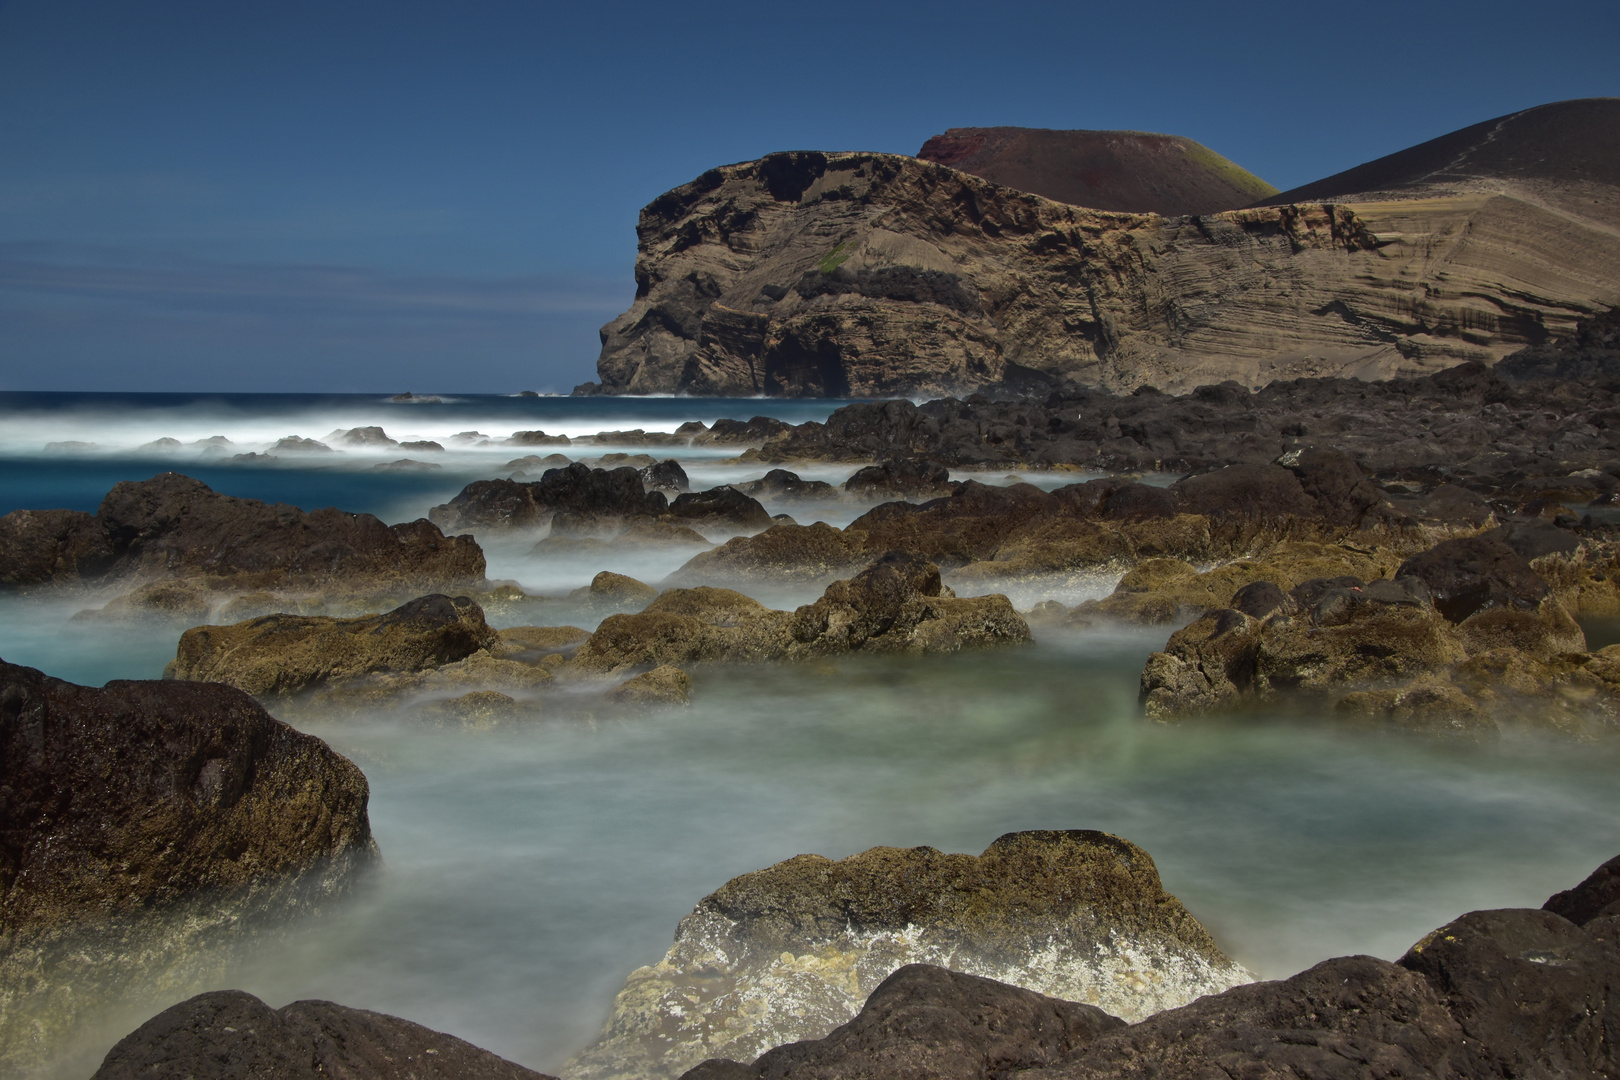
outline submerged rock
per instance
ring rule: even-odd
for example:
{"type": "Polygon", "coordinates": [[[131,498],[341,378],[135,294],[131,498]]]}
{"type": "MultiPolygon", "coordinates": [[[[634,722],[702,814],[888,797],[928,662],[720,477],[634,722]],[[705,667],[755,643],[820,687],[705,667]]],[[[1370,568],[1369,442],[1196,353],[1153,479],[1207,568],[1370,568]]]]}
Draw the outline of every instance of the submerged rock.
{"type": "MultiPolygon", "coordinates": [[[[1175,898],[1164,892],[1150,856],[1125,840],[1095,831],[1011,833],[999,839],[980,856],[945,854],[931,848],[877,848],[838,862],[807,854],[730,881],[682,920],[674,946],[660,963],[631,974],[600,1037],[562,1070],[571,1080],[672,1076],[710,1056],[750,1060],[776,1044],[821,1036],[851,1018],[880,983],[906,964],[933,963],[1137,1018],[1249,980],[1175,898]]],[[[1039,1006],[1047,1016],[1080,1011],[1039,1006]]]]}
{"type": "Polygon", "coordinates": [[[398,1080],[547,1080],[551,1079],[456,1038],[399,1018],[322,1001],[298,1001],[276,1010],[242,991],[225,990],[201,994],[159,1013],[113,1047],[91,1080],[200,1080],[206,1076],[263,1080],[398,1080]]]}

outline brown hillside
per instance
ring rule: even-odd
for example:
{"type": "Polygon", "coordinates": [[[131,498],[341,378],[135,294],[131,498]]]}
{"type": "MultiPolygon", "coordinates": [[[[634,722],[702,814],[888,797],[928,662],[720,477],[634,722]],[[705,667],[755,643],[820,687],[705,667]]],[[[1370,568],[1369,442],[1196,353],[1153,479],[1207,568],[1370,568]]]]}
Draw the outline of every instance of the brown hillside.
{"type": "Polygon", "coordinates": [[[993,182],[1060,202],[1106,211],[1171,215],[1212,213],[1239,208],[1275,193],[1275,188],[1202,145],[1182,137],[1129,131],[1055,130],[1013,127],[955,128],[927,140],[916,157],[968,172],[993,182]]]}
{"type": "Polygon", "coordinates": [[[1590,190],[1593,186],[1609,188],[1620,186],[1620,98],[1593,98],[1551,103],[1479,123],[1297,188],[1264,199],[1254,205],[1280,205],[1300,202],[1345,201],[1351,196],[1412,197],[1433,195],[1440,189],[1475,190],[1484,182],[1527,184],[1539,188],[1590,190]]]}

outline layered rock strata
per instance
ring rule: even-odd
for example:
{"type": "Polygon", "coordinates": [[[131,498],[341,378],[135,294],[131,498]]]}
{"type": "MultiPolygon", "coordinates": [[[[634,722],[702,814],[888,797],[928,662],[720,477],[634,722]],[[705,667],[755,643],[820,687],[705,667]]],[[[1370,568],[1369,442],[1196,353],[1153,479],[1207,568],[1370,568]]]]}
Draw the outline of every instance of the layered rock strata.
{"type": "MultiPolygon", "coordinates": [[[[1338,375],[1377,378],[1423,373],[1470,360],[1487,362],[1569,330],[1577,318],[1620,301],[1620,173],[1599,160],[1591,176],[1520,176],[1507,167],[1458,172],[1440,186],[1409,183],[1392,192],[1345,191],[1331,204],[1315,199],[1200,216],[1105,213],[1026,194],[941,165],[884,154],[791,152],[712,170],[648,204],[638,222],[637,294],[631,309],[603,328],[597,392],[821,396],[936,396],[1003,382],[1066,381],[1127,391],[1146,384],[1172,391],[1230,379],[1246,387],[1309,376],[1338,375]]],[[[1537,124],[1558,122],[1555,109],[1505,129],[1501,137],[1522,142],[1537,124]]],[[[1620,100],[1586,104],[1601,114],[1598,130],[1613,131],[1620,100]]]]}
{"type": "Polygon", "coordinates": [[[4,795],[0,807],[0,1065],[21,1072],[43,1047],[67,1045],[82,1004],[134,981],[163,982],[165,970],[190,963],[207,946],[229,945],[343,893],[375,856],[366,810],[369,790],[359,770],[320,741],[278,722],[248,696],[230,687],[179,682],[115,681],[100,689],[78,686],[0,660],[0,759],[6,763],[4,795]]]}
{"type": "MultiPolygon", "coordinates": [[[[599,1040],[565,1066],[564,1077],[672,1076],[712,1055],[748,1060],[780,1042],[820,1037],[855,1014],[863,1000],[897,969],[915,962],[935,963],[1137,1018],[1249,980],[1178,901],[1163,890],[1151,858],[1132,844],[1102,832],[1009,833],[979,856],[945,854],[931,848],[879,848],[836,862],[808,854],[735,879],[704,900],[678,927],[675,945],[661,962],[630,975],[599,1040]]],[[[1042,1005],[1042,1013],[1095,1027],[1107,1024],[1082,1007],[1042,1005]]]]}

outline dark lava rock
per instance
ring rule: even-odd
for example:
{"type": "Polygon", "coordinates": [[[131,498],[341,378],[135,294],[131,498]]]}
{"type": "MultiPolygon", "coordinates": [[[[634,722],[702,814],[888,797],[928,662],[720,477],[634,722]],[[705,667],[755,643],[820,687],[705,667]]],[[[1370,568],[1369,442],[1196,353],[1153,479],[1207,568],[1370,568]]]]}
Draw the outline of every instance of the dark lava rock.
{"type": "Polygon", "coordinates": [[[1251,583],[1238,590],[1229,607],[1253,618],[1263,618],[1285,605],[1290,597],[1274,582],[1263,581],[1251,583]]]}
{"type": "Polygon", "coordinates": [[[1497,535],[1486,534],[1444,541],[1428,551],[1407,559],[1397,571],[1397,577],[1411,576],[1420,579],[1430,590],[1435,606],[1452,622],[1460,622],[1479,611],[1497,607],[1535,608],[1552,592],[1524,558],[1497,535]]]}
{"type": "Polygon", "coordinates": [[[62,510],[17,510],[0,517],[0,584],[17,586],[56,582],[66,582],[99,577],[113,565],[118,554],[94,515],[82,511],[62,510]]]}
{"type": "Polygon", "coordinates": [[[952,491],[949,469],[924,459],[897,459],[860,469],[844,483],[843,488],[849,494],[868,499],[905,498],[909,496],[936,496],[948,494],[952,491]]]}
{"type": "Polygon", "coordinates": [[[507,441],[508,444],[523,446],[548,446],[552,445],[563,446],[571,445],[571,439],[563,435],[549,435],[542,430],[514,431],[507,441]]]}
{"type": "Polygon", "coordinates": [[[1328,960],[1285,981],[1248,984],[1160,1014],[1095,1041],[1070,1060],[1051,1067],[1041,1074],[1069,1079],[1150,1076],[1162,1080],[1242,1076],[1319,1080],[1359,1077],[1432,1077],[1456,1075],[1445,1070],[1464,1039],[1461,1029],[1423,977],[1382,960],[1359,955],[1328,960]]]}
{"type": "Polygon", "coordinates": [[[487,625],[481,607],[466,596],[453,598],[437,594],[416,599],[386,614],[347,619],[283,614],[268,615],[227,626],[202,626],[189,629],[181,636],[175,661],[164,672],[170,678],[227,684],[256,696],[291,694],[336,680],[383,672],[415,672],[456,661],[499,644],[499,634],[487,625]]]}
{"type": "Polygon", "coordinates": [[[1187,477],[1170,488],[1184,512],[1200,514],[1211,517],[1238,516],[1263,519],[1290,515],[1300,517],[1313,516],[1317,505],[1306,493],[1298,477],[1287,469],[1272,465],[1234,465],[1213,472],[1187,477]]]}
{"type": "Polygon", "coordinates": [[[1310,447],[1283,455],[1279,462],[1297,477],[1302,489],[1316,504],[1318,514],[1331,523],[1349,525],[1359,521],[1364,513],[1383,499],[1379,490],[1368,481],[1352,456],[1341,451],[1310,447]]]}
{"type": "Polygon", "coordinates": [[[1362,579],[1348,575],[1329,578],[1313,578],[1299,584],[1290,591],[1290,596],[1302,607],[1308,610],[1313,609],[1322,598],[1330,593],[1346,590],[1360,590],[1364,584],[1362,579]]]}
{"type": "Polygon", "coordinates": [[[393,449],[399,446],[398,442],[387,436],[383,428],[379,426],[369,426],[335,431],[327,436],[327,442],[337,442],[352,446],[371,448],[393,449]]]}
{"type": "Polygon", "coordinates": [[[688,476],[677,460],[669,459],[642,468],[639,473],[645,489],[649,491],[655,490],[679,494],[691,490],[688,476]]]}
{"type": "Polygon", "coordinates": [[[1602,865],[1576,887],[1556,894],[1543,905],[1544,910],[1552,912],[1578,925],[1584,926],[1598,918],[1620,914],[1620,855],[1602,865]]]}
{"type": "Polygon", "coordinates": [[[903,550],[932,560],[945,569],[992,556],[1018,526],[1058,513],[1062,505],[1056,497],[1024,483],[1001,488],[970,480],[963,483],[951,496],[918,505],[898,502],[880,505],[848,525],[845,534],[864,533],[867,551],[903,550]]]}
{"type": "Polygon", "coordinates": [[[429,513],[429,519],[447,529],[475,528],[536,527],[549,521],[553,512],[565,510],[598,518],[624,518],[645,515],[658,516],[669,506],[663,493],[646,490],[639,470],[627,466],[609,470],[593,469],[577,461],[565,467],[548,470],[535,483],[506,480],[478,481],[468,485],[449,503],[436,506],[429,513]]]}
{"type": "Polygon", "coordinates": [[[1580,546],[1580,539],[1568,530],[1544,520],[1511,521],[1485,534],[1499,539],[1526,561],[1532,560],[1548,554],[1573,554],[1580,546]]]}
{"type": "Polygon", "coordinates": [[[986,979],[924,964],[910,964],[897,969],[875,989],[858,1015],[821,1039],[792,1043],[769,1051],[749,1065],[722,1059],[709,1060],[686,1072],[682,1080],[776,1080],[787,1077],[862,1080],[907,1076],[957,1080],[987,1080],[1016,1070],[1040,1068],[1064,1059],[1102,1034],[1124,1026],[1124,1022],[1094,1006],[1068,1002],[986,979]]]}
{"type": "Polygon", "coordinates": [[[278,1010],[241,991],[227,990],[201,994],[159,1013],[113,1047],[92,1080],[201,1080],[214,1077],[241,1080],[551,1080],[542,1075],[456,1038],[398,1018],[323,1001],[298,1001],[278,1010]]]}
{"type": "Polygon", "coordinates": [[[15,585],[92,580],[125,576],[208,578],[253,587],[304,586],[343,591],[407,588],[456,588],[482,583],[485,567],[482,552],[470,537],[447,537],[426,520],[388,526],[370,514],[349,514],[331,507],[307,513],[295,507],[221,495],[195,479],[166,472],[144,482],[122,482],[112,487],[95,516],[65,511],[15,511],[0,520],[0,583],[15,585]]]}
{"type": "Polygon", "coordinates": [[[888,633],[908,604],[920,597],[939,597],[942,590],[938,566],[909,554],[889,553],[848,581],[837,581],[813,604],[800,608],[794,618],[792,633],[799,642],[829,641],[836,637],[840,645],[856,650],[868,640],[888,633]]]}
{"type": "Polygon", "coordinates": [[[1176,495],[1168,489],[1127,481],[1104,479],[1058,489],[1052,493],[1060,499],[1073,498],[1075,507],[1083,516],[1122,521],[1137,521],[1174,516],[1182,510],[1176,495]],[[1094,491],[1096,500],[1092,506],[1087,506],[1094,491]]]}
{"type": "Polygon", "coordinates": [[[771,516],[757,500],[730,486],[721,486],[702,492],[689,492],[678,496],[668,507],[667,520],[701,530],[758,531],[772,527],[771,516]]]}
{"type": "Polygon", "coordinates": [[[1400,960],[1399,965],[1426,977],[1462,1028],[1467,1041],[1455,1050],[1461,1068],[1488,1076],[1613,1076],[1620,1066],[1620,954],[1612,945],[1598,942],[1566,918],[1543,910],[1508,909],[1471,912],[1431,933],[1400,960]]]}
{"type": "Polygon", "coordinates": [[[264,881],[307,877],[335,886],[374,855],[367,816],[368,787],[359,770],[320,741],[274,719],[246,694],[229,687],[202,683],[116,680],[99,689],[79,686],[0,660],[0,760],[5,764],[0,794],[0,933],[104,919],[118,913],[154,909],[204,890],[223,894],[264,881]]]}
{"type": "Polygon", "coordinates": [[[768,471],[762,479],[735,485],[737,489],[757,499],[779,502],[820,501],[835,500],[839,495],[838,489],[823,481],[805,481],[795,473],[781,468],[768,471]]]}
{"type": "Polygon", "coordinates": [[[436,506],[429,510],[429,520],[446,530],[507,527],[518,528],[533,528],[543,524],[550,516],[534,499],[533,484],[507,479],[497,479],[470,483],[448,503],[436,506]]]}
{"type": "Polygon", "coordinates": [[[694,433],[693,444],[703,445],[710,444],[731,445],[760,444],[771,438],[791,430],[792,425],[775,418],[764,416],[756,416],[745,422],[732,419],[719,419],[705,432],[694,433]]]}
{"type": "Polygon", "coordinates": [[[1494,369],[1505,379],[1522,380],[1550,378],[1591,383],[1620,381],[1620,307],[1611,307],[1606,311],[1578,322],[1573,334],[1549,344],[1532,346],[1503,358],[1494,369]]]}

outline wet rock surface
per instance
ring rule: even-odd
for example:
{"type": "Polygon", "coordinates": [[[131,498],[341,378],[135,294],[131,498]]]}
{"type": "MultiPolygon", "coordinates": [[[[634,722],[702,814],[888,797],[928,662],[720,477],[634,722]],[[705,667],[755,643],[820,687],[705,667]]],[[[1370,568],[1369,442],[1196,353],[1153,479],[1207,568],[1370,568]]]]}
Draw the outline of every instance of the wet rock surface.
{"type": "Polygon", "coordinates": [[[1093,1006],[1073,1003],[923,963],[899,968],[878,986],[856,1017],[823,1038],[788,1044],[766,1052],[748,1066],[722,1058],[705,1062],[686,1072],[682,1080],[742,1080],[746,1078],[837,1077],[853,1080],[901,1075],[938,1077],[942,1080],[976,1080],[1056,1063],[1105,1032],[1124,1026],[1124,1022],[1093,1006]]]}
{"type": "Polygon", "coordinates": [[[278,722],[248,696],[230,687],[197,683],[117,680],[102,688],[82,687],[0,660],[0,721],[6,767],[4,896],[0,911],[7,931],[59,925],[172,902],[198,890],[241,888],[260,880],[316,873],[337,881],[370,858],[372,848],[366,814],[367,784],[357,768],[319,741],[278,722]]]}
{"type": "Polygon", "coordinates": [[[1086,1015],[1070,1020],[1060,1004],[1024,988],[980,986],[941,968],[905,968],[870,996],[859,1017],[817,1040],[780,1046],[747,1065],[731,1060],[705,1061],[685,1075],[695,1080],[732,1080],[920,1075],[988,1079],[1016,1076],[1066,1078],[1283,1076],[1316,1080],[1354,1076],[1505,1078],[1531,1076],[1610,1076],[1620,1069],[1620,1018],[1613,1006],[1620,989],[1620,955],[1609,916],[1572,921],[1547,910],[1507,909],[1470,912],[1430,933],[1394,964],[1365,955],[1330,959],[1286,980],[1236,986],[1126,1026],[1086,1015]]]}
{"type": "Polygon", "coordinates": [[[645,516],[655,518],[666,510],[669,501],[661,491],[648,491],[640,470],[629,465],[604,471],[576,462],[565,467],[547,470],[538,481],[492,480],[471,483],[449,503],[438,506],[429,511],[429,519],[447,530],[512,527],[533,528],[546,525],[556,512],[567,512],[592,518],[624,519],[645,516]]]}
{"type": "Polygon", "coordinates": [[[347,893],[375,857],[367,814],[368,786],[359,769],[318,740],[277,721],[247,695],[227,686],[161,681],[114,681],[101,688],[79,686],[0,661],[0,838],[0,1073],[26,1075],[46,1047],[71,1045],[83,1010],[94,1008],[95,993],[135,984],[207,950],[232,950],[347,893]]]}
{"type": "Polygon", "coordinates": [[[484,557],[471,537],[447,537],[426,520],[391,526],[368,514],[351,514],[330,508],[307,512],[294,507],[220,495],[195,479],[166,472],[148,481],[117,483],[93,515],[67,511],[15,511],[0,519],[0,584],[11,586],[93,584],[179,578],[218,588],[262,588],[316,590],[332,596],[479,586],[484,582],[484,557]]]}
{"type": "Polygon", "coordinates": [[[159,1013],[113,1047],[92,1080],[192,1080],[204,1077],[239,1077],[257,1080],[397,1080],[546,1080],[544,1076],[459,1039],[395,1017],[321,1001],[298,1001],[277,1010],[245,992],[226,990],[199,995],[159,1013]]]}
{"type": "MultiPolygon", "coordinates": [[[[782,1041],[821,1037],[856,1014],[864,998],[905,964],[930,963],[1138,1017],[1247,980],[1250,976],[1221,953],[1202,926],[1161,885],[1151,857],[1126,841],[1101,832],[1018,832],[1000,838],[980,856],[945,854],[931,848],[879,848],[836,862],[807,854],[731,881],[701,902],[679,927],[675,945],[661,963],[631,974],[598,1041],[563,1068],[564,1077],[672,1076],[710,1056],[749,1060],[782,1041]]],[[[975,979],[915,987],[916,996],[970,1011],[990,1003],[1029,1027],[1087,1030],[1108,1025],[1094,1010],[1039,998],[1018,1005],[975,979]]],[[[995,1039],[982,1032],[959,1045],[973,1047],[995,1039]]]]}

